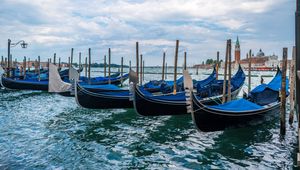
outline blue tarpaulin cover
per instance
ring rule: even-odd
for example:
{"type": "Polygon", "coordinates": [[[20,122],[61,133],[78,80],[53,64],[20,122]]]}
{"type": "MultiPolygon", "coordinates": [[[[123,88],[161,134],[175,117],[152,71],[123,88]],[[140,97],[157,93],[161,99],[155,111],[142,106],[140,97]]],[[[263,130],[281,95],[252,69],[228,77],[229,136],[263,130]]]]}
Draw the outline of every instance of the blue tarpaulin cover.
{"type": "Polygon", "coordinates": [[[87,84],[84,82],[79,84],[84,88],[95,89],[100,89],[115,90],[120,90],[120,88],[118,86],[110,84],[104,85],[91,85],[87,84]]]}
{"type": "Polygon", "coordinates": [[[236,100],[228,102],[224,104],[212,106],[209,106],[209,108],[218,109],[218,110],[233,111],[244,111],[253,110],[262,109],[263,107],[254,103],[251,102],[245,99],[238,99],[240,100],[236,100]]]}

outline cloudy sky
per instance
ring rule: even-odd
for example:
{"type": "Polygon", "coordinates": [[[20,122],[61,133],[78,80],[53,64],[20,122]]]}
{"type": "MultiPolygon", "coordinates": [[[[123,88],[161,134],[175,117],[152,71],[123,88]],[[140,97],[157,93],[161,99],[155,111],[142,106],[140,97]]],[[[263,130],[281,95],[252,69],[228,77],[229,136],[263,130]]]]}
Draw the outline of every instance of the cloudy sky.
{"type": "Polygon", "coordinates": [[[142,0],[58,0],[0,0],[0,55],[7,56],[7,39],[9,38],[14,42],[22,39],[29,43],[27,50],[16,46],[12,50],[13,57],[20,60],[25,56],[36,58],[39,54],[44,61],[55,53],[66,62],[72,48],[74,48],[74,56],[76,61],[79,51],[86,57],[88,48],[92,48],[92,62],[103,62],[103,56],[107,54],[108,48],[112,48],[112,61],[120,64],[120,58],[125,56],[125,61],[134,60],[135,52],[135,42],[139,40],[140,50],[145,59],[146,65],[161,65],[163,51],[167,51],[167,59],[168,65],[173,65],[175,40],[180,39],[180,49],[179,62],[183,61],[183,51],[187,51],[189,65],[201,62],[209,58],[215,58],[217,50],[221,52],[221,58],[224,54],[226,39],[232,39],[234,43],[238,35],[240,39],[242,59],[250,48],[256,53],[261,47],[266,54],[275,54],[282,56],[282,47],[292,47],[294,43],[294,24],[295,0],[150,0],[146,1],[142,0]]]}

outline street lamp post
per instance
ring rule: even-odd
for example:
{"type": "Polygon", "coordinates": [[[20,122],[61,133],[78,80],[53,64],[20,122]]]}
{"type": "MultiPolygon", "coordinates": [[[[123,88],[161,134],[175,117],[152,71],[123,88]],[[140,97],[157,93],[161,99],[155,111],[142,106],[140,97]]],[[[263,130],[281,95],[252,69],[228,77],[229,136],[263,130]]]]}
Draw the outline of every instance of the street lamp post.
{"type": "Polygon", "coordinates": [[[27,48],[28,44],[23,40],[21,40],[16,43],[12,43],[10,39],[8,39],[8,66],[7,75],[9,78],[11,74],[10,71],[11,73],[12,61],[12,57],[10,53],[10,48],[17,46],[19,44],[20,44],[22,48],[27,48]]]}

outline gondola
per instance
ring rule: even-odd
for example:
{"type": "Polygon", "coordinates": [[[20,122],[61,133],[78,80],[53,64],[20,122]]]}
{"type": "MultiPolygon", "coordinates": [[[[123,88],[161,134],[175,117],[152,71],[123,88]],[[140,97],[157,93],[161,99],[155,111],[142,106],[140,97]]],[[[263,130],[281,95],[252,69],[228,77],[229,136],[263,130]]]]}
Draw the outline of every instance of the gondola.
{"type": "Polygon", "coordinates": [[[103,86],[99,87],[95,86],[83,86],[76,82],[75,85],[75,96],[77,104],[84,108],[99,109],[120,108],[131,108],[133,107],[133,103],[129,100],[130,96],[130,94],[129,90],[125,89],[121,89],[115,86],[107,86],[105,89],[103,86]]]}
{"type": "Polygon", "coordinates": [[[90,79],[89,79],[86,77],[80,77],[81,82],[85,82],[86,84],[93,85],[105,85],[111,83],[109,84],[119,85],[123,82],[129,78],[129,74],[125,74],[117,77],[93,77],[90,79]]]}
{"type": "MultiPolygon", "coordinates": [[[[19,77],[8,78],[3,75],[1,80],[3,87],[8,88],[6,89],[26,90],[39,90],[48,91],[49,85],[48,87],[49,82],[49,78],[44,79],[40,79],[36,77],[32,78],[27,78],[23,79],[19,77]]],[[[125,75],[114,78],[102,78],[104,77],[92,79],[91,78],[90,82],[87,80],[83,81],[83,83],[88,84],[108,84],[110,79],[112,85],[113,84],[119,84],[123,81],[124,81],[129,78],[128,74],[125,74],[125,75]]],[[[66,75],[66,71],[64,70],[59,72],[59,76],[61,77],[65,75],[66,75]]],[[[66,95],[69,93],[66,91],[62,91],[61,94],[66,95]]],[[[69,69],[67,69],[67,71],[68,75],[67,76],[69,80],[69,69]]],[[[48,75],[50,73],[46,73],[48,77],[48,75]]],[[[75,71],[78,72],[78,70],[75,71]]]]}
{"type": "MultiPolygon", "coordinates": [[[[160,80],[153,80],[149,82],[144,84],[143,87],[145,90],[152,93],[161,92],[165,94],[171,93],[173,91],[173,87],[174,81],[160,80]]],[[[202,85],[200,86],[205,86],[205,85],[210,83],[215,80],[216,80],[216,68],[214,67],[213,73],[209,74],[209,76],[207,79],[198,81],[196,80],[193,81],[194,86],[197,87],[198,84],[202,85]]],[[[177,91],[183,91],[183,76],[181,76],[176,82],[177,91]]]]}
{"type": "MultiPolygon", "coordinates": [[[[133,104],[131,100],[130,102],[131,92],[128,90],[120,89],[119,87],[112,85],[103,86],[87,85],[83,85],[79,83],[76,83],[75,91],[75,95],[77,103],[81,106],[87,108],[99,109],[116,108],[133,108],[133,104]]],[[[132,73],[131,75],[137,75],[133,73],[132,73]]],[[[182,96],[184,101],[184,96],[182,96]]]]}
{"type": "MultiPolygon", "coordinates": [[[[48,86],[49,82],[47,77],[47,79],[40,79],[36,77],[32,78],[32,76],[30,79],[30,77],[23,79],[15,77],[11,78],[5,77],[3,74],[1,77],[1,82],[2,86],[8,89],[23,90],[37,90],[48,91],[48,86]]],[[[59,72],[59,76],[65,75],[65,71],[61,71],[63,72],[59,72]]],[[[45,73],[43,74],[47,74],[49,73],[45,73]]]]}
{"type": "MultiPolygon", "coordinates": [[[[158,80],[153,80],[146,83],[143,85],[144,89],[152,93],[160,92],[162,89],[166,94],[167,92],[168,91],[172,91],[171,87],[172,89],[174,82],[174,81],[158,80]]],[[[181,84],[183,81],[183,77],[180,77],[176,82],[177,85],[181,84]]]]}
{"type": "MultiPolygon", "coordinates": [[[[96,92],[93,90],[97,89],[97,92],[103,91],[107,92],[112,90],[117,91],[115,90],[121,89],[117,86],[112,84],[108,84],[98,85],[90,84],[86,81],[82,81],[79,76],[78,72],[72,67],[70,69],[70,73],[69,75],[70,81],[66,82],[62,80],[58,73],[57,68],[58,67],[50,63],[49,68],[49,87],[48,92],[58,93],[59,94],[63,96],[70,97],[74,97],[75,95],[75,81],[80,84],[81,88],[86,88],[87,90],[92,89],[92,92],[96,92]],[[69,82],[72,81],[72,83],[69,82]]],[[[115,77],[116,76],[120,74],[121,73],[116,73],[115,77]]]]}
{"type": "Polygon", "coordinates": [[[47,91],[48,89],[48,81],[29,80],[23,80],[10,78],[6,78],[3,74],[1,80],[3,87],[4,87],[8,89],[25,90],[40,90],[47,91]]]}
{"type": "MultiPolygon", "coordinates": [[[[213,131],[217,131],[222,130],[228,127],[234,127],[244,125],[250,121],[257,120],[263,120],[263,117],[270,114],[275,115],[278,113],[280,105],[279,91],[281,87],[281,82],[282,78],[281,71],[278,69],[277,73],[271,82],[267,84],[262,84],[258,86],[249,93],[247,97],[241,99],[235,100],[222,104],[211,106],[206,105],[204,102],[198,100],[196,94],[192,91],[190,87],[186,87],[187,90],[186,97],[187,102],[189,105],[187,110],[192,114],[193,121],[196,126],[198,130],[206,132],[213,131]]],[[[288,79],[286,79],[286,89],[288,95],[288,79]]],[[[185,82],[190,80],[190,78],[185,78],[185,82]]],[[[189,75],[185,73],[185,77],[189,77],[189,75]]]]}
{"type": "MultiPolygon", "coordinates": [[[[143,116],[155,116],[176,115],[187,114],[186,108],[186,104],[184,91],[176,93],[175,96],[173,93],[169,94],[159,95],[155,95],[148,92],[142,87],[134,86],[134,105],[135,111],[139,114],[143,116]]],[[[197,98],[207,105],[218,104],[222,98],[223,80],[217,80],[202,86],[201,83],[197,84],[197,98]]],[[[232,78],[233,85],[231,91],[232,98],[236,98],[243,84],[245,79],[245,74],[240,66],[236,74],[232,78]]],[[[203,82],[207,82],[204,79],[203,82]]],[[[209,76],[206,80],[210,78],[209,76]]]]}

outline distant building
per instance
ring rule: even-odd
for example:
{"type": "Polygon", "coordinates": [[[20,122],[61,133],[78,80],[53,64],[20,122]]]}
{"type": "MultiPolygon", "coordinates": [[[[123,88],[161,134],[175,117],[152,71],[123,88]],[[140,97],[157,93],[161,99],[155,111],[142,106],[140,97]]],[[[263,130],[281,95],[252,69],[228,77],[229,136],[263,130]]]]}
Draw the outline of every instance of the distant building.
{"type": "MultiPolygon", "coordinates": [[[[253,70],[260,70],[264,71],[271,70],[275,70],[277,66],[281,65],[280,64],[280,60],[278,60],[278,56],[275,55],[275,54],[268,56],[266,56],[264,52],[260,49],[256,56],[252,55],[251,58],[252,71],[253,70]]],[[[244,59],[240,60],[240,63],[242,67],[248,69],[249,63],[249,57],[247,53],[247,57],[244,59]]]]}

